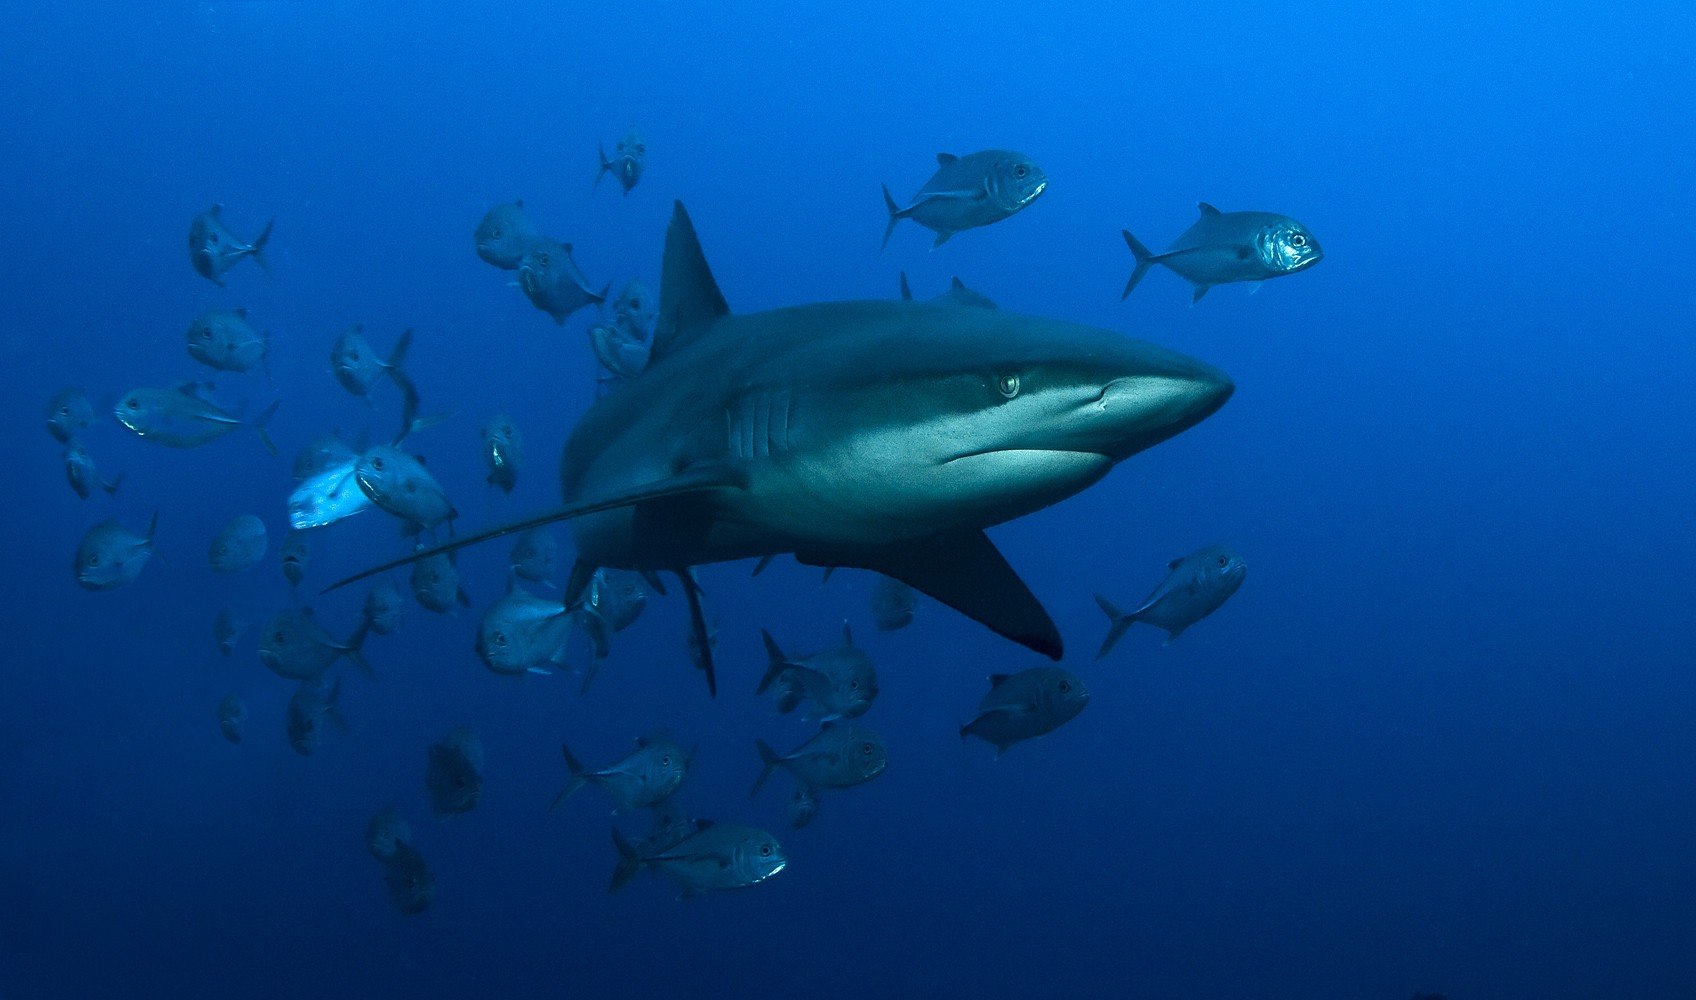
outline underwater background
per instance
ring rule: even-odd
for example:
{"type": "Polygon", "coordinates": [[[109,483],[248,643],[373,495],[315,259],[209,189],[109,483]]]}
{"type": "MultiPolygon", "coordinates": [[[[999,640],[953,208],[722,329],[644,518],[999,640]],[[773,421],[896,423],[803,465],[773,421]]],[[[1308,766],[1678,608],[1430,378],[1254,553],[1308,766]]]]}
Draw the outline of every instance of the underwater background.
{"type": "MultiPolygon", "coordinates": [[[[456,996],[1398,998],[1696,997],[1696,528],[1692,227],[1696,225],[1696,23],[1680,5],[1011,5],[277,3],[49,4],[11,10],[0,44],[0,163],[8,238],[0,249],[0,449],[8,467],[0,667],[0,997],[456,996]],[[259,664],[251,635],[226,659],[210,638],[221,606],[258,621],[296,600],[276,566],[292,453],[326,431],[389,433],[400,402],[387,386],[369,409],[328,377],[330,342],[357,321],[381,351],[415,328],[408,366],[428,409],[458,416],[413,438],[472,530],[558,503],[558,449],[596,391],[583,314],[558,327],[475,255],[469,235],[487,207],[521,197],[544,232],[571,243],[592,284],[657,281],[671,199],[685,201],[732,311],[895,295],[901,269],[924,298],[959,277],[1007,309],[1121,330],[1217,364],[1238,386],[1222,412],[1064,503],[991,532],[1058,623],[1093,704],[1073,722],[1004,756],[956,735],[995,673],[1047,662],[928,600],[908,630],[879,634],[868,620],[869,573],[731,564],[702,568],[722,690],[710,701],[686,654],[687,615],[678,592],[655,600],[584,697],[574,677],[497,678],[472,653],[476,609],[451,619],[410,607],[402,630],[365,647],[380,680],[344,677],[345,729],[303,758],[282,737],[289,686],[259,664]],[[750,890],[686,900],[646,877],[614,896],[604,795],[547,809],[566,777],[558,744],[602,762],[661,725],[699,752],[683,794],[696,814],[766,826],[786,844],[789,870],[750,890]],[[757,739],[792,747],[810,730],[752,693],[766,662],[758,629],[803,652],[835,645],[844,617],[877,664],[882,694],[864,719],[890,743],[889,773],[829,798],[811,827],[789,831],[780,792],[749,799],[757,739]],[[110,419],[110,399],[130,388],[199,378],[181,337],[200,310],[239,306],[272,332],[270,376],[221,376],[222,399],[277,400],[275,460],[245,431],[187,452],[142,442],[110,419]],[[1125,227],[1158,246],[1190,225],[1198,202],[1295,215],[1326,245],[1322,265],[1259,290],[1224,285],[1193,307],[1184,282],[1157,268],[1124,303],[1125,227]],[[1051,189],[1023,213],[939,247],[905,224],[880,254],[880,181],[904,196],[933,172],[935,152],[1023,150],[1048,172],[1051,189]],[[1232,545],[1250,566],[1242,591],[1172,645],[1138,628],[1101,662],[1095,591],[1135,601],[1171,559],[1213,541],[1232,545]],[[390,802],[406,813],[439,884],[428,911],[401,916],[362,840],[369,815],[390,802]],[[84,593],[67,570],[82,532],[108,515],[139,531],[159,510],[158,555],[130,587],[84,593]],[[461,724],[476,729],[489,758],[481,805],[453,820],[431,819],[422,782],[425,746],[461,724]],[[122,490],[79,501],[41,424],[48,398],[82,385],[101,418],[85,441],[122,490]],[[215,202],[241,236],[276,218],[268,274],[245,264],[218,289],[187,266],[187,222],[215,202]],[[273,553],[247,574],[214,577],[203,554],[219,525],[245,511],[267,521],[273,553]],[[511,498],[484,487],[477,430],[496,411],[525,432],[529,464],[511,498]],[[634,124],[648,140],[647,174],[627,198],[595,179],[596,151],[634,124]],[[214,708],[234,691],[253,716],[240,747],[220,737],[214,708]]],[[[338,636],[357,623],[363,588],[313,596],[336,578],[405,551],[392,522],[374,514],[323,533],[298,596],[338,636]]],[[[505,589],[505,543],[462,552],[464,584],[479,610],[505,589]]]]}

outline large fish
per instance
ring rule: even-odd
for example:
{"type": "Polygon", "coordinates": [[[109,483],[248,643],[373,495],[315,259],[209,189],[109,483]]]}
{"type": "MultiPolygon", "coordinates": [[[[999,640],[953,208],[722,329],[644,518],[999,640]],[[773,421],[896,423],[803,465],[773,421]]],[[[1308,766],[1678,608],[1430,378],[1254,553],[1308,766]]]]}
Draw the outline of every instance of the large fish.
{"type": "Polygon", "coordinates": [[[73,569],[78,585],[87,590],[110,590],[133,582],[154,552],[158,515],[155,511],[145,536],[136,535],[111,518],[105,519],[85,533],[78,546],[74,560],[73,569]]]}
{"type": "Polygon", "coordinates": [[[271,617],[261,633],[258,654],[265,666],[281,677],[292,680],[313,681],[321,677],[333,663],[344,656],[368,676],[375,675],[359,651],[369,630],[369,623],[364,618],[351,637],[344,642],[335,640],[317,622],[310,608],[284,610],[271,617]]]}
{"type": "Polygon", "coordinates": [[[209,310],[201,314],[191,325],[186,334],[186,348],[191,357],[214,370],[243,373],[266,365],[269,347],[269,334],[260,332],[249,323],[246,309],[230,310],[209,310]]]}
{"type": "Polygon", "coordinates": [[[340,694],[340,676],[327,685],[321,677],[303,679],[291,697],[286,710],[286,731],[290,747],[303,756],[310,756],[321,747],[325,721],[332,722],[339,728],[346,729],[346,723],[336,707],[340,694]]]}
{"type": "Polygon", "coordinates": [[[522,435],[510,417],[496,414],[481,430],[483,456],[489,471],[486,481],[492,486],[499,487],[505,494],[510,494],[515,487],[523,460],[522,435]]]}
{"type": "Polygon", "coordinates": [[[96,488],[114,496],[125,477],[122,472],[108,481],[99,471],[92,457],[79,440],[73,438],[67,441],[63,456],[67,481],[80,498],[87,499],[96,488]]]}
{"type": "Polygon", "coordinates": [[[764,765],[750,792],[750,797],[756,794],[773,772],[780,768],[789,771],[800,783],[813,790],[846,788],[872,780],[886,770],[888,762],[887,746],[879,735],[866,728],[843,722],[826,722],[820,733],[787,754],[779,754],[762,741],[756,739],[756,748],[764,765]]]}
{"type": "Polygon", "coordinates": [[[1152,253],[1126,229],[1121,233],[1137,262],[1124,288],[1121,299],[1129,296],[1152,265],[1162,264],[1193,284],[1192,303],[1199,301],[1213,285],[1236,282],[1257,282],[1306,270],[1324,257],[1317,239],[1299,222],[1286,216],[1261,212],[1222,212],[1208,203],[1199,203],[1200,219],[1159,254],[1152,253]]]}
{"type": "Polygon", "coordinates": [[[898,205],[885,184],[883,191],[888,220],[883,240],[885,248],[900,219],[909,219],[937,233],[932,247],[939,247],[957,233],[1006,219],[1032,203],[1046,188],[1048,181],[1043,171],[1028,156],[1008,150],[988,150],[961,156],[945,153],[937,154],[938,169],[905,208],[898,205]]]}
{"type": "Polygon", "coordinates": [[[620,858],[608,891],[621,887],[644,866],[652,867],[678,882],[684,897],[751,886],[778,874],[786,867],[787,859],[776,839],[764,831],[748,827],[697,820],[695,832],[662,852],[641,854],[614,828],[612,836],[620,858]]]}
{"type": "Polygon", "coordinates": [[[360,458],[354,470],[354,478],[359,487],[374,504],[403,521],[409,534],[414,534],[452,520],[458,514],[439,483],[428,471],[421,460],[392,445],[380,445],[367,450],[360,458]]]}
{"type": "Polygon", "coordinates": [[[375,566],[336,586],[415,560],[555,521],[570,520],[578,557],[563,599],[575,605],[599,566],[678,574],[710,688],[715,689],[707,626],[690,566],[792,553],[804,564],[872,569],[895,578],[1024,645],[1058,660],[1062,652],[1060,635],[1046,612],[983,531],[1042,509],[1095,484],[1119,462],[1190,428],[1218,410],[1234,391],[1228,377],[1198,360],[1112,332],[1000,310],[904,301],[837,302],[733,316],[713,279],[689,217],[678,203],[668,231],[652,360],[641,376],[598,399],[573,429],[561,460],[562,507],[375,566]]]}
{"type": "Polygon", "coordinates": [[[93,407],[83,390],[76,388],[67,388],[55,394],[48,404],[46,420],[47,429],[56,440],[67,443],[81,431],[92,425],[94,418],[93,407]]]}
{"type": "Polygon", "coordinates": [[[274,220],[268,221],[257,237],[250,242],[240,240],[225,226],[221,218],[222,205],[218,204],[194,217],[188,236],[188,251],[195,272],[223,287],[223,275],[240,260],[250,256],[263,268],[267,267],[263,252],[272,232],[274,220]]]}
{"type": "Polygon", "coordinates": [[[263,557],[267,548],[267,532],[264,524],[256,515],[243,514],[235,517],[222,528],[210,543],[208,554],[209,563],[214,572],[225,573],[240,572],[258,563],[263,557]]]}
{"type": "Polygon", "coordinates": [[[479,623],[476,641],[477,654],[488,669],[499,674],[551,673],[544,664],[563,662],[565,646],[572,630],[573,613],[561,603],[531,595],[511,578],[507,593],[486,609],[479,623]]]}
{"type": "Polygon", "coordinates": [[[998,759],[1012,744],[1048,733],[1076,717],[1088,703],[1089,693],[1079,678],[1064,670],[1053,667],[1038,667],[1011,674],[990,675],[990,689],[979,702],[978,715],[959,730],[960,739],[975,736],[995,746],[998,759]]]}
{"type": "Polygon", "coordinates": [[[272,403],[251,421],[225,411],[201,395],[202,387],[191,383],[172,389],[140,388],[125,394],[115,408],[115,416],[124,426],[145,440],[176,448],[195,448],[222,437],[242,427],[253,429],[269,452],[276,456],[277,450],[265,427],[278,408],[280,400],[272,403]]]}
{"type": "Polygon", "coordinates": [[[553,809],[587,784],[599,785],[612,796],[618,809],[624,811],[658,805],[676,791],[687,775],[693,757],[665,731],[637,739],[637,749],[617,762],[596,770],[586,769],[565,745],[562,751],[571,779],[553,802],[553,809]]]}
{"type": "Polygon", "coordinates": [[[878,692],[876,671],[869,657],[854,645],[849,626],[844,622],[842,646],[803,658],[787,657],[767,631],[761,633],[768,655],[768,669],[755,692],[762,695],[775,683],[782,682],[787,686],[778,708],[784,712],[791,711],[803,696],[812,699],[822,721],[853,718],[866,713],[878,692]]]}
{"type": "Polygon", "coordinates": [[[520,261],[518,283],[535,307],[548,314],[559,324],[563,325],[567,316],[583,307],[604,302],[610,289],[610,282],[598,293],[591,290],[583,273],[572,258],[573,246],[544,240],[533,244],[520,261]]]}
{"type": "Polygon", "coordinates": [[[1110,628],[1097,653],[1097,659],[1104,657],[1116,644],[1131,624],[1140,621],[1168,631],[1166,643],[1172,642],[1187,628],[1216,610],[1239,589],[1246,575],[1246,565],[1240,556],[1224,546],[1210,545],[1184,557],[1172,559],[1168,565],[1168,575],[1136,608],[1123,612],[1100,594],[1095,595],[1096,602],[1109,619],[1110,628]]]}
{"type": "Polygon", "coordinates": [[[503,270],[515,270],[523,256],[533,244],[543,239],[540,233],[525,212],[523,199],[514,202],[495,206],[486,213],[474,232],[476,252],[483,261],[503,270]]]}
{"type": "Polygon", "coordinates": [[[466,813],[479,803],[483,783],[484,749],[479,739],[469,727],[458,727],[428,747],[425,784],[431,798],[433,812],[438,816],[466,813]]]}
{"type": "Polygon", "coordinates": [[[631,126],[624,138],[618,141],[614,156],[609,159],[603,146],[598,147],[600,165],[594,182],[597,187],[602,176],[610,173],[616,178],[626,196],[640,180],[645,164],[645,142],[636,128],[631,126]]]}

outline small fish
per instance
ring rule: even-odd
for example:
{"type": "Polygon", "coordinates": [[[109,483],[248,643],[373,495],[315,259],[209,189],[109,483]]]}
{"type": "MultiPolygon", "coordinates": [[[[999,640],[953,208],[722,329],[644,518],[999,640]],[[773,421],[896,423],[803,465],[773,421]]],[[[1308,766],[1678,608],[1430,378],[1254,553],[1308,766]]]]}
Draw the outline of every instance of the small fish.
{"type": "MultiPolygon", "coordinates": [[[[767,671],[756,689],[756,694],[762,694],[780,679],[784,679],[813,701],[823,721],[853,718],[865,713],[878,693],[875,668],[869,658],[853,645],[850,628],[844,623],[842,647],[799,659],[787,657],[767,631],[761,630],[769,659],[767,671]]],[[[797,699],[785,698],[779,703],[780,710],[786,713],[794,708],[797,699]]]]}
{"type": "Polygon", "coordinates": [[[397,842],[392,857],[385,863],[385,883],[391,900],[402,914],[414,915],[426,910],[433,900],[436,889],[435,879],[419,852],[405,842],[397,842]]]}
{"type": "Polygon", "coordinates": [[[487,608],[480,620],[476,638],[476,647],[480,660],[493,672],[505,675],[549,672],[543,664],[563,662],[566,644],[573,624],[573,615],[561,602],[535,597],[511,580],[506,594],[487,608]]]}
{"type": "Polygon", "coordinates": [[[1134,610],[1123,612],[1098,593],[1094,599],[1110,620],[1110,628],[1097,654],[1097,659],[1104,657],[1117,643],[1131,624],[1141,621],[1168,631],[1166,643],[1171,643],[1190,626],[1215,611],[1239,589],[1246,575],[1246,565],[1240,556],[1224,546],[1212,545],[1170,562],[1168,575],[1134,610]]]}
{"type": "Polygon", "coordinates": [[[474,238],[477,255],[484,261],[502,270],[515,270],[524,254],[533,244],[542,240],[541,235],[524,210],[523,199],[511,203],[498,205],[488,210],[474,231],[474,238]]]}
{"type": "Polygon", "coordinates": [[[995,746],[997,759],[1015,743],[1051,732],[1080,713],[1090,699],[1088,691],[1076,676],[1060,668],[1038,667],[1012,674],[996,674],[989,677],[991,688],[980,701],[977,717],[959,729],[960,737],[976,736],[995,746]]]}
{"type": "Polygon", "coordinates": [[[110,590],[133,582],[153,553],[158,516],[155,511],[145,536],[139,536],[122,527],[116,520],[108,518],[88,530],[79,543],[75,556],[73,569],[78,585],[87,590],[110,590]]]}
{"type": "Polygon", "coordinates": [[[393,805],[381,809],[371,817],[367,825],[366,842],[369,850],[376,860],[387,862],[393,859],[399,846],[410,844],[414,838],[410,826],[393,805]]]}
{"type": "Polygon", "coordinates": [[[634,846],[640,854],[646,855],[662,853],[679,843],[695,832],[696,822],[678,802],[678,798],[672,795],[647,809],[653,819],[648,831],[634,846]]]}
{"type": "Polygon", "coordinates": [[[283,574],[291,586],[297,586],[304,577],[310,556],[310,549],[307,534],[300,530],[290,530],[285,535],[279,547],[279,554],[283,574]]]}
{"type": "Polygon", "coordinates": [[[250,568],[262,559],[267,549],[267,533],[264,523],[255,515],[243,514],[237,516],[225,525],[210,543],[208,557],[213,572],[226,573],[238,572],[250,568]]]}
{"type": "Polygon", "coordinates": [[[1127,230],[1121,232],[1137,263],[1120,297],[1127,297],[1154,264],[1163,264],[1193,285],[1192,303],[1199,302],[1212,286],[1225,283],[1266,280],[1302,271],[1321,261],[1323,254],[1318,242],[1303,224],[1287,216],[1261,212],[1222,212],[1205,202],[1199,204],[1200,218],[1162,253],[1153,254],[1127,230]]]}
{"type": "MultiPolygon", "coordinates": [[[[958,276],[953,276],[949,290],[928,301],[932,302],[988,309],[998,309],[997,304],[992,300],[966,286],[958,276]]],[[[900,273],[900,295],[903,300],[910,301],[914,298],[905,271],[900,273]]]]}
{"type": "Polygon", "coordinates": [[[396,586],[388,578],[383,578],[373,585],[367,594],[363,609],[363,613],[372,633],[380,635],[389,635],[397,631],[403,622],[405,608],[404,599],[396,586]]]}
{"type": "Polygon", "coordinates": [[[882,738],[871,730],[845,722],[827,722],[818,734],[788,754],[779,754],[763,741],[756,740],[756,748],[764,765],[749,796],[756,794],[773,772],[780,767],[787,770],[801,783],[815,791],[845,788],[872,780],[886,770],[888,762],[887,748],[882,738]]]}
{"type": "Polygon", "coordinates": [[[603,146],[598,147],[599,165],[595,180],[596,187],[603,175],[610,173],[614,175],[626,196],[640,180],[645,164],[645,142],[636,128],[632,127],[623,139],[619,140],[615,149],[615,155],[609,159],[603,146]]]}
{"type": "Polygon", "coordinates": [[[645,342],[650,340],[658,310],[657,303],[647,287],[638,280],[632,279],[623,288],[613,302],[614,321],[619,329],[638,340],[645,342]]]}
{"type": "Polygon", "coordinates": [[[63,456],[67,479],[74,492],[83,499],[87,499],[96,488],[114,496],[124,479],[123,472],[108,481],[99,472],[92,457],[79,440],[72,438],[66,444],[63,456]]]}
{"type": "Polygon", "coordinates": [[[415,598],[422,607],[439,614],[457,614],[456,604],[470,608],[472,602],[461,585],[452,553],[438,554],[412,563],[409,582],[415,598]]]}
{"type": "Polygon", "coordinates": [[[789,814],[792,828],[799,830],[811,823],[816,816],[820,797],[816,791],[804,783],[797,783],[792,791],[789,806],[789,814]]]}
{"type": "Polygon", "coordinates": [[[960,156],[944,153],[937,154],[938,169],[905,208],[898,206],[885,184],[882,190],[889,218],[883,240],[885,248],[899,220],[909,218],[937,234],[932,248],[939,247],[957,233],[1006,219],[1032,203],[1046,188],[1048,181],[1043,171],[1028,156],[1008,150],[988,150],[960,156]]]}
{"type": "Polygon", "coordinates": [[[317,622],[310,608],[284,610],[278,613],[265,625],[260,637],[258,656],[268,669],[286,679],[308,681],[319,679],[331,665],[344,656],[368,676],[374,677],[374,672],[359,653],[370,626],[364,619],[345,643],[334,640],[317,622]]]}
{"type": "Polygon", "coordinates": [[[648,600],[648,591],[641,575],[635,571],[601,568],[591,576],[583,606],[603,623],[609,632],[620,632],[634,624],[645,608],[648,600]]]}
{"type": "Polygon", "coordinates": [[[243,739],[248,718],[248,711],[242,700],[234,694],[228,694],[220,700],[217,709],[217,714],[220,730],[225,739],[232,744],[240,744],[243,739]]]}
{"type": "Polygon", "coordinates": [[[510,564],[512,572],[523,579],[552,586],[550,580],[556,565],[558,544],[555,535],[545,526],[539,526],[528,530],[519,535],[510,553],[510,564]]]}
{"type": "Polygon", "coordinates": [[[584,769],[566,745],[561,748],[571,779],[554,801],[551,808],[556,808],[586,784],[596,784],[606,789],[620,811],[655,806],[673,794],[687,775],[693,758],[668,733],[661,731],[636,741],[637,749],[622,759],[602,769],[592,771],[584,769]]]}
{"type": "Polygon", "coordinates": [[[479,801],[483,780],[484,752],[481,742],[469,727],[459,727],[428,747],[425,782],[435,815],[461,814],[472,810],[479,801]]]}
{"type": "Polygon", "coordinates": [[[301,530],[327,526],[372,508],[371,498],[360,487],[355,477],[359,457],[351,453],[341,464],[328,467],[301,480],[290,494],[287,503],[290,528],[301,530]]]}
{"type": "Polygon", "coordinates": [[[650,345],[636,337],[622,326],[602,322],[591,325],[587,332],[591,348],[597,360],[613,380],[630,379],[640,375],[646,368],[650,353],[650,345]]]}
{"type": "Polygon", "coordinates": [[[904,628],[912,622],[916,607],[916,594],[910,586],[890,577],[879,575],[875,581],[870,600],[875,626],[881,631],[894,631],[904,628]]]}
{"type": "Polygon", "coordinates": [[[331,356],[332,373],[336,379],[350,394],[368,401],[370,392],[376,383],[386,376],[405,392],[413,385],[404,370],[404,361],[412,339],[413,330],[409,329],[403,331],[390,355],[385,359],[379,355],[364,336],[362,324],[356,324],[341,334],[332,347],[331,356]]]}
{"type": "Polygon", "coordinates": [[[266,365],[269,351],[269,333],[261,333],[248,322],[246,309],[230,310],[209,310],[201,314],[191,325],[186,334],[187,351],[191,357],[214,370],[245,373],[266,365]]]}
{"type": "Polygon", "coordinates": [[[223,275],[241,259],[251,257],[263,268],[267,267],[263,252],[272,232],[274,220],[268,221],[258,236],[252,242],[245,242],[235,237],[221,220],[222,204],[218,204],[193,218],[188,236],[188,249],[191,262],[196,272],[216,284],[224,286],[223,275]]]}
{"type": "Polygon", "coordinates": [[[93,424],[95,417],[93,407],[83,390],[76,388],[67,388],[55,394],[48,404],[46,416],[46,425],[50,434],[59,442],[69,442],[76,435],[93,424]]]}
{"type": "Polygon", "coordinates": [[[581,308],[604,302],[610,289],[610,283],[598,293],[591,291],[585,277],[572,258],[572,245],[543,241],[533,245],[524,255],[519,266],[519,285],[536,308],[549,314],[558,324],[563,325],[567,316],[581,308]]]}
{"type": "Polygon", "coordinates": [[[681,884],[683,897],[752,886],[783,871],[788,861],[779,843],[768,832],[748,827],[697,820],[695,832],[663,852],[641,854],[614,828],[612,836],[620,857],[608,891],[619,889],[645,866],[654,868],[681,884]]]}
{"type": "Polygon", "coordinates": [[[428,472],[421,460],[391,445],[379,445],[364,452],[355,468],[354,477],[360,488],[374,504],[405,522],[408,534],[414,534],[452,520],[458,515],[438,481],[428,472]]]}
{"type": "Polygon", "coordinates": [[[340,677],[327,686],[321,677],[303,680],[288,702],[286,714],[286,729],[289,745],[301,756],[310,756],[321,747],[325,719],[331,721],[340,729],[346,729],[346,723],[336,707],[340,692],[340,677]]]}
{"type": "Polygon", "coordinates": [[[497,414],[481,430],[483,455],[489,471],[486,481],[492,486],[497,486],[509,495],[516,484],[523,458],[522,435],[509,417],[497,414]]]}
{"type": "Polygon", "coordinates": [[[280,401],[273,402],[254,420],[248,421],[225,411],[199,394],[203,388],[193,383],[171,389],[136,389],[125,395],[116,407],[115,415],[119,422],[143,439],[176,448],[194,448],[224,436],[242,427],[252,428],[273,457],[277,450],[265,427],[278,408],[280,401]]]}
{"type": "Polygon", "coordinates": [[[247,627],[247,623],[238,619],[230,609],[225,608],[220,610],[214,621],[214,639],[221,653],[226,656],[231,655],[237,642],[247,627]]]}

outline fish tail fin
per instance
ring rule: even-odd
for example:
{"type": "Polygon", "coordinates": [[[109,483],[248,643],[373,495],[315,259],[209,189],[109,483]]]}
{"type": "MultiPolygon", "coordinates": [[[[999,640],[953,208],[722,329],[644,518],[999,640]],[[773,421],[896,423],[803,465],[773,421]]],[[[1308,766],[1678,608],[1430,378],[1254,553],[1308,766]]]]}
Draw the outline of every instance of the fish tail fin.
{"type": "Polygon", "coordinates": [[[347,649],[344,654],[348,660],[352,663],[369,679],[375,681],[377,678],[374,670],[361,653],[361,648],[370,631],[370,619],[362,615],[360,624],[346,642],[347,649]]]}
{"type": "Polygon", "coordinates": [[[756,739],[755,744],[764,766],[753,784],[749,797],[753,798],[759,791],[779,764],[781,757],[764,741],[756,739]]]}
{"type": "Polygon", "coordinates": [[[404,379],[403,367],[413,336],[413,328],[407,328],[402,333],[384,366],[393,376],[399,372],[404,379]]]}
{"type": "Polygon", "coordinates": [[[120,472],[110,482],[101,482],[101,488],[109,495],[115,496],[125,478],[126,473],[120,472]]]}
{"type": "Polygon", "coordinates": [[[888,219],[880,250],[885,248],[901,216],[901,210],[893,198],[886,183],[882,187],[883,197],[888,215],[888,219]]]}
{"type": "Polygon", "coordinates": [[[555,810],[568,798],[584,786],[588,782],[583,767],[567,746],[562,744],[562,753],[570,775],[570,779],[564,788],[556,797],[550,808],[555,810]]]}
{"type": "Polygon", "coordinates": [[[281,399],[272,402],[253,422],[252,426],[269,453],[274,457],[279,454],[278,450],[267,429],[267,424],[274,415],[280,405],[281,399]]]}
{"type": "Polygon", "coordinates": [[[592,188],[597,188],[602,177],[613,169],[613,164],[608,159],[605,154],[603,143],[597,143],[597,149],[599,160],[599,166],[593,183],[592,188]]]}
{"type": "Polygon", "coordinates": [[[782,651],[768,631],[762,629],[761,634],[768,656],[768,667],[756,690],[756,695],[763,694],[791,665],[782,651]]]}
{"type": "Polygon", "coordinates": [[[590,641],[593,659],[597,661],[606,659],[610,651],[610,642],[607,624],[601,616],[591,609],[584,607],[576,617],[576,621],[583,630],[590,641]]]}
{"type": "Polygon", "coordinates": [[[616,864],[608,890],[609,893],[617,890],[630,881],[640,869],[643,863],[641,858],[636,850],[615,827],[612,831],[612,839],[615,847],[619,854],[619,860],[616,864]]]}
{"type": "Polygon", "coordinates": [[[591,658],[589,665],[585,668],[579,690],[580,697],[587,694],[598,672],[601,660],[595,658],[591,658]]]}
{"type": "Polygon", "coordinates": [[[1099,649],[1096,657],[1098,660],[1106,656],[1118,642],[1128,628],[1136,619],[1136,615],[1123,612],[1101,595],[1095,594],[1095,601],[1110,621],[1110,627],[1099,649]]]}
{"type": "Polygon", "coordinates": [[[266,224],[260,233],[252,243],[251,255],[256,263],[269,274],[269,266],[268,261],[264,254],[265,247],[272,234],[275,219],[271,218],[266,224]]]}
{"type": "Polygon", "coordinates": [[[1135,237],[1127,230],[1122,230],[1122,235],[1137,263],[1128,279],[1121,296],[1122,301],[1131,293],[1152,265],[1154,255],[1135,237]]]}
{"type": "Polygon", "coordinates": [[[156,509],[151,518],[145,540],[147,546],[150,550],[154,547],[156,535],[156,530],[159,516],[159,512],[156,509]]]}
{"type": "Polygon", "coordinates": [[[958,727],[958,734],[963,744],[966,741],[969,735],[971,727],[971,722],[958,727]]]}

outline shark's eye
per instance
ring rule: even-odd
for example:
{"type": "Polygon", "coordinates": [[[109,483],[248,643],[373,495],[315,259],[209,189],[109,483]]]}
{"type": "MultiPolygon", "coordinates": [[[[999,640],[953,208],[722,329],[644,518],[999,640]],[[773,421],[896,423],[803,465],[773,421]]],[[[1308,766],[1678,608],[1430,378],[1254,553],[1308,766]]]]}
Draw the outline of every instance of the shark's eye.
{"type": "Polygon", "coordinates": [[[1290,244],[1294,247],[1301,248],[1306,246],[1308,241],[1304,235],[1297,233],[1290,237],[1290,244]]]}
{"type": "Polygon", "coordinates": [[[997,384],[998,391],[1008,400],[1016,397],[1020,389],[1020,378],[1016,375],[1008,374],[1000,377],[997,384]]]}

